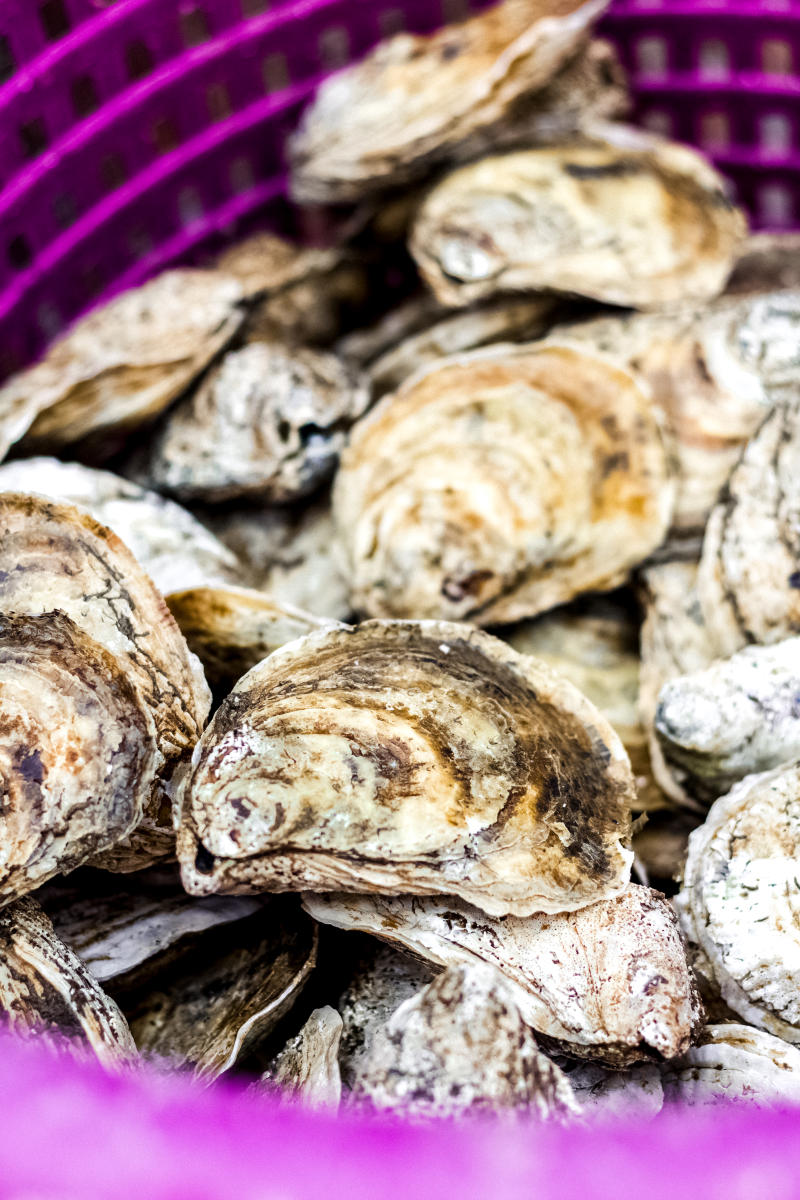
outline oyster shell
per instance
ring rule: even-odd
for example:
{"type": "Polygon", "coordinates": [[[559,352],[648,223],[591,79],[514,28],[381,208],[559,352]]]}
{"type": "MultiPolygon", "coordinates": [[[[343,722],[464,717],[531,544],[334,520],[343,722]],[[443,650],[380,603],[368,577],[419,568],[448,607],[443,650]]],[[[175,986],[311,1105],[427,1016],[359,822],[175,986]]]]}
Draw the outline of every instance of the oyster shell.
{"type": "Polygon", "coordinates": [[[459,308],[500,292],[552,290],[635,308],[656,308],[679,301],[704,302],[722,292],[747,228],[743,214],[727,198],[723,180],[699,153],[627,127],[598,123],[590,137],[552,147],[514,151],[456,169],[435,185],[423,203],[414,222],[410,246],[422,274],[441,303],[459,308]]]}
{"type": "MultiPolygon", "coordinates": [[[[157,744],[165,760],[160,776],[165,787],[171,787],[174,775],[195,746],[210,708],[210,694],[200,664],[190,651],[158,591],[130,553],[114,534],[78,507],[32,495],[0,493],[0,568],[0,611],[37,615],[61,609],[84,631],[112,653],[154,715],[157,744]]],[[[171,817],[162,788],[156,787],[142,823],[131,836],[132,840],[104,856],[103,863],[111,869],[136,869],[170,853],[174,845],[171,817]]]]}
{"type": "Polygon", "coordinates": [[[0,460],[6,455],[10,446],[24,437],[26,447],[38,451],[64,447],[90,437],[126,432],[156,418],[235,335],[243,320],[242,289],[237,280],[217,272],[181,269],[165,272],[145,285],[127,292],[81,319],[65,336],[52,345],[44,361],[10,379],[0,390],[0,460]]]}
{"type": "Polygon", "coordinates": [[[683,1057],[668,1064],[663,1073],[664,1100],[692,1106],[716,1105],[723,1101],[754,1104],[760,1107],[784,1107],[800,1103],[800,1051],[764,1031],[740,1024],[731,1023],[706,1026],[697,1045],[691,1048],[683,1057]]]}
{"type": "Polygon", "coordinates": [[[25,898],[0,910],[0,1010],[14,1031],[21,1034],[44,1036],[66,1044],[75,1051],[88,1050],[107,1068],[117,1068],[133,1062],[137,1056],[136,1047],[124,1017],[116,1004],[104,992],[73,951],[57,936],[49,919],[33,899],[25,898]]]}
{"type": "Polygon", "coordinates": [[[730,294],[800,288],[800,233],[756,233],[746,239],[726,290],[730,294]]]}
{"type": "Polygon", "coordinates": [[[305,894],[304,907],[316,920],[344,929],[369,932],[443,967],[482,961],[500,970],[525,1021],[552,1047],[576,1057],[594,1059],[617,1068],[652,1057],[671,1058],[687,1050],[702,1023],[702,1009],[687,962],[675,914],[664,896],[648,888],[631,883],[621,895],[572,913],[492,918],[452,897],[432,898],[305,894]]]}
{"type": "Polygon", "coordinates": [[[84,506],[98,522],[109,527],[129,548],[163,595],[196,587],[215,585],[223,586],[240,581],[245,569],[232,552],[195,518],[178,504],[112,473],[48,457],[34,457],[7,462],[0,467],[0,491],[30,492],[84,506]]]}
{"type": "Polygon", "coordinates": [[[539,1050],[531,1030],[525,1024],[511,992],[498,971],[481,963],[449,967],[415,996],[403,1002],[377,1034],[357,1074],[352,1099],[382,1112],[398,1111],[408,1118],[425,1119],[521,1111],[542,1120],[566,1120],[580,1113],[564,1073],[539,1050]]]}
{"type": "Polygon", "coordinates": [[[652,1063],[638,1063],[622,1071],[609,1069],[597,1063],[567,1061],[558,1062],[567,1078],[584,1119],[593,1123],[653,1119],[663,1108],[664,1097],[659,1067],[652,1063]]]}
{"type": "Polygon", "coordinates": [[[747,445],[731,475],[724,496],[712,513],[706,529],[697,582],[698,596],[715,656],[730,656],[748,643],[770,644],[800,633],[800,522],[800,402],[796,399],[779,402],[747,445]]]}
{"type": "Polygon", "coordinates": [[[440,622],[374,622],[313,633],[278,650],[241,680],[216,712],[196,751],[180,804],[178,851],[184,885],[190,893],[347,889],[383,893],[455,893],[493,914],[572,910],[621,891],[627,880],[632,855],[624,847],[634,786],[626,754],[610,726],[578,691],[547,668],[473,628],[440,622]]]}
{"type": "Polygon", "coordinates": [[[193,393],[172,410],[143,453],[135,458],[130,469],[138,481],[189,500],[213,502],[250,497],[282,502],[308,494],[332,475],[350,423],[362,414],[368,403],[367,391],[338,359],[322,351],[258,342],[228,353],[193,393]]]}
{"type": "Polygon", "coordinates": [[[202,662],[208,682],[215,688],[230,688],[243,675],[278,647],[315,630],[329,628],[332,623],[275,600],[262,592],[252,589],[229,587],[196,587],[190,590],[173,593],[168,599],[169,606],[191,650],[202,662]]]}
{"type": "Polygon", "coordinates": [[[47,611],[40,615],[0,614],[0,904],[26,894],[57,873],[69,871],[111,847],[131,833],[140,822],[151,795],[161,758],[157,750],[154,718],[122,662],[60,612],[47,611]]]}
{"type": "Polygon", "coordinates": [[[119,993],[119,1001],[129,1020],[134,1039],[143,1056],[160,1060],[165,1067],[178,1068],[190,1064],[199,1078],[209,1082],[231,1068],[271,1032],[296,999],[316,962],[317,930],[290,898],[273,899],[268,907],[231,927],[209,932],[154,981],[147,981],[138,991],[119,993]]]}
{"type": "Polygon", "coordinates": [[[308,1107],[338,1110],[341,1098],[341,1081],[338,1058],[338,1051],[342,1030],[342,1018],[336,1010],[328,1005],[313,1011],[300,1031],[279,1053],[260,1081],[270,1089],[281,1092],[284,1098],[298,1100],[308,1107]]]}
{"type": "Polygon", "coordinates": [[[356,203],[371,191],[409,182],[425,175],[432,164],[447,159],[459,145],[479,131],[500,124],[520,97],[544,87],[587,37],[592,23],[607,6],[607,0],[508,0],[464,22],[424,37],[400,34],[379,45],[364,60],[330,77],[319,89],[290,144],[292,198],[302,203],[356,203]]]}
{"type": "Polygon", "coordinates": [[[796,987],[800,960],[800,894],[797,863],[800,844],[800,765],[796,764],[746,778],[712,806],[705,823],[690,836],[683,889],[675,901],[686,936],[705,953],[712,976],[729,1008],[745,1020],[791,1042],[800,1043],[800,993],[796,987]]]}
{"type": "Polygon", "coordinates": [[[571,347],[554,345],[517,351],[499,346],[452,358],[407,382],[354,428],[334,486],[334,515],[350,564],[353,603],[370,615],[469,619],[483,625],[510,622],[538,614],[588,590],[614,587],[661,542],[670,521],[671,499],[664,451],[648,397],[630,374],[603,359],[571,347]]]}
{"type": "Polygon", "coordinates": [[[769,646],[750,646],[704,670],[670,681],[661,689],[654,727],[667,761],[674,774],[693,797],[710,802],[722,795],[746,775],[771,769],[800,757],[800,712],[797,701],[800,690],[800,636],[769,646]]]}

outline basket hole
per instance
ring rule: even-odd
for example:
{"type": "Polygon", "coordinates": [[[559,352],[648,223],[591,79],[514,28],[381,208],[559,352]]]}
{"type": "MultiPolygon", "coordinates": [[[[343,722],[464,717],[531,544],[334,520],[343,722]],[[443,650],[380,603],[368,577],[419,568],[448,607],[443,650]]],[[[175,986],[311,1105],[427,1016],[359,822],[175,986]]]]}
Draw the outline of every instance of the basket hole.
{"type": "Polygon", "coordinates": [[[350,53],[350,40],[346,28],[335,26],[326,29],[320,36],[318,45],[321,63],[325,69],[333,70],[342,67],[349,61],[350,53]]]}
{"type": "Polygon", "coordinates": [[[70,31],[70,21],[64,5],[63,0],[47,0],[39,6],[39,15],[43,31],[47,40],[53,42],[58,40],[70,31]]]}
{"type": "Polygon", "coordinates": [[[8,38],[4,35],[0,35],[0,83],[7,81],[14,73],[16,65],[8,38]]]}
{"type": "Polygon", "coordinates": [[[775,182],[765,184],[760,187],[758,194],[758,202],[759,216],[764,223],[776,227],[788,227],[792,225],[793,211],[792,196],[789,187],[783,183],[775,182]]]}
{"type": "Polygon", "coordinates": [[[442,0],[442,20],[446,23],[453,23],[466,20],[470,15],[470,7],[469,0],[442,0]]]}
{"type": "Polygon", "coordinates": [[[133,258],[137,260],[144,258],[153,248],[153,243],[152,238],[146,229],[139,227],[132,230],[127,237],[129,250],[133,258]]]}
{"type": "Polygon", "coordinates": [[[152,125],[152,137],[158,151],[163,154],[173,151],[181,143],[176,126],[170,118],[160,116],[152,125]]]}
{"type": "Polygon", "coordinates": [[[267,11],[270,6],[271,0],[242,0],[242,14],[245,19],[258,15],[267,11]]]}
{"type": "Polygon", "coordinates": [[[702,78],[709,80],[718,80],[727,78],[730,73],[730,59],[727,45],[719,39],[710,39],[701,43],[699,51],[698,67],[702,78]]]}
{"type": "Polygon", "coordinates": [[[44,122],[41,117],[37,117],[22,125],[19,130],[23,153],[27,159],[32,159],[38,156],[48,145],[48,139],[44,122]]]}
{"type": "Polygon", "coordinates": [[[180,22],[181,34],[184,44],[188,48],[201,44],[209,40],[210,33],[207,15],[203,9],[194,7],[180,13],[180,22]]]}
{"type": "Polygon", "coordinates": [[[7,378],[23,366],[22,360],[17,352],[11,349],[3,347],[0,351],[0,380],[7,378]]]}
{"type": "Polygon", "coordinates": [[[232,109],[230,97],[227,87],[224,83],[216,83],[209,86],[206,91],[206,99],[209,115],[213,122],[224,120],[231,115],[232,109]]]}
{"type": "Polygon", "coordinates": [[[759,123],[759,137],[761,149],[770,155],[785,156],[791,152],[792,144],[792,124],[788,116],[782,113],[770,113],[763,115],[759,123]]]}
{"type": "Polygon", "coordinates": [[[763,72],[772,75],[789,75],[793,73],[793,56],[792,47],[787,41],[780,39],[765,39],[761,47],[761,63],[763,72]]]}
{"type": "Polygon", "coordinates": [[[127,181],[127,171],[120,155],[112,152],[103,157],[100,168],[101,180],[106,191],[111,192],[127,181]]]}
{"type": "Polygon", "coordinates": [[[25,236],[21,234],[12,238],[7,245],[7,256],[9,264],[14,270],[23,270],[30,265],[32,259],[32,255],[29,243],[25,236]]]}
{"type": "Polygon", "coordinates": [[[290,79],[286,57],[284,53],[274,53],[267,56],[263,61],[262,70],[265,92],[270,93],[282,90],[289,86],[290,79]]]}
{"type": "Polygon", "coordinates": [[[673,130],[673,120],[671,114],[663,110],[654,109],[642,115],[642,125],[652,132],[664,137],[668,137],[672,136],[673,130]]]}
{"type": "Polygon", "coordinates": [[[81,273],[81,280],[83,287],[84,296],[88,301],[97,296],[101,290],[103,285],[103,274],[99,263],[96,263],[85,266],[81,273]]]}
{"type": "Polygon", "coordinates": [[[667,74],[669,61],[667,41],[662,37],[656,36],[648,36],[638,40],[635,47],[635,58],[637,70],[640,75],[650,78],[662,78],[667,74]]]}
{"type": "Polygon", "coordinates": [[[379,26],[381,34],[384,38],[393,36],[405,30],[406,26],[405,15],[401,9],[395,8],[382,11],[379,16],[379,26]]]}
{"type": "Polygon", "coordinates": [[[246,157],[239,157],[232,162],[230,168],[230,184],[232,192],[238,194],[245,193],[253,187],[255,181],[253,168],[251,163],[246,157]]]}
{"type": "Polygon", "coordinates": [[[66,229],[74,223],[77,217],[77,210],[74,198],[69,194],[62,194],[55,197],[53,204],[53,212],[55,220],[60,229],[66,229]]]}
{"type": "Polygon", "coordinates": [[[59,312],[53,304],[49,302],[44,302],[37,308],[37,322],[40,330],[47,340],[53,339],[63,326],[62,318],[59,312]]]}
{"type": "Polygon", "coordinates": [[[730,124],[728,114],[722,111],[713,111],[703,114],[701,120],[700,137],[701,145],[708,150],[719,151],[727,148],[730,143],[730,124]]]}
{"type": "Polygon", "coordinates": [[[187,187],[181,190],[178,199],[179,216],[181,223],[184,227],[191,226],[203,217],[203,206],[198,190],[193,187],[187,187]]]}
{"type": "Polygon", "coordinates": [[[85,117],[98,109],[100,103],[93,77],[86,75],[76,77],[71,86],[71,97],[74,113],[79,118],[85,117]]]}
{"type": "Polygon", "coordinates": [[[153,60],[151,52],[147,44],[142,41],[135,41],[128,44],[125,49],[125,65],[129,80],[133,82],[143,78],[150,74],[153,68],[153,60]]]}

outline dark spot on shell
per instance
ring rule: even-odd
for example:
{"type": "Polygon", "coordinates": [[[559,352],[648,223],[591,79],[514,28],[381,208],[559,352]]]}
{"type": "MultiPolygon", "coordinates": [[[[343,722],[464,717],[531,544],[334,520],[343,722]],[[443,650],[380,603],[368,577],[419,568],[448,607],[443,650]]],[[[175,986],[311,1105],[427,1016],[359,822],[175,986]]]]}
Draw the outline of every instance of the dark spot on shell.
{"type": "Polygon", "coordinates": [[[195,858],[195,867],[199,874],[209,874],[213,871],[215,863],[214,857],[201,843],[198,847],[195,858]]]}
{"type": "Polygon", "coordinates": [[[634,160],[626,159],[619,159],[615,161],[601,164],[589,164],[567,163],[563,166],[564,173],[575,179],[584,180],[611,178],[621,178],[642,173],[643,165],[634,160]]]}

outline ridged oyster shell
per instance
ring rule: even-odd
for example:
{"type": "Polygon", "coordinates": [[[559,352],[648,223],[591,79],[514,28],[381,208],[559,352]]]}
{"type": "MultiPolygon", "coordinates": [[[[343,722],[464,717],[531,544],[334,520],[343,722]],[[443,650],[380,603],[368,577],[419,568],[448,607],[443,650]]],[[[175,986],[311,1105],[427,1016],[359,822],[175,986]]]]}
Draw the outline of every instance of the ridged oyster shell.
{"type": "Polygon", "coordinates": [[[286,1044],[260,1079],[271,1091],[277,1091],[285,1101],[300,1101],[306,1107],[336,1111],[340,1104],[342,1087],[338,1058],[339,1045],[342,1031],[342,1019],[338,1012],[329,1005],[313,1011],[297,1035],[286,1044]]]}
{"type": "Polygon", "coordinates": [[[800,1051],[768,1033],[747,1025],[730,1023],[706,1026],[699,1040],[682,1058],[668,1064],[663,1071],[664,1100],[691,1106],[717,1106],[720,1102],[753,1104],[761,1108],[782,1108],[800,1103],[800,1051]]]}

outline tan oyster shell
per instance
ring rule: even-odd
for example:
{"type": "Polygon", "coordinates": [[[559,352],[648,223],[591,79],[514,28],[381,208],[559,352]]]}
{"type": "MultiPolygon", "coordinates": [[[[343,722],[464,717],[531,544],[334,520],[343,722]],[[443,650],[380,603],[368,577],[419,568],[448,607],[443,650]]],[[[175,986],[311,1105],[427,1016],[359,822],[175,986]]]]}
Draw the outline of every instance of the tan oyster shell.
{"type": "MultiPolygon", "coordinates": [[[[0,582],[0,611],[40,614],[59,609],[114,655],[153,713],[158,747],[165,760],[161,775],[167,789],[181,762],[189,756],[200,734],[210,707],[210,693],[198,660],[191,654],[169,610],[146,574],[117,536],[78,507],[31,495],[0,493],[0,582]]],[[[157,788],[132,841],[106,854],[102,864],[117,869],[135,869],[169,853],[175,842],[163,789],[157,788]]]]}
{"type": "Polygon", "coordinates": [[[493,155],[454,171],[434,186],[419,210],[409,245],[424,277],[441,303],[461,307],[499,292],[553,290],[635,308],[657,308],[677,301],[702,302],[722,292],[746,229],[744,215],[728,200],[723,181],[703,157],[692,150],[626,127],[598,123],[593,136],[558,146],[493,155]]]}
{"type": "Polygon", "coordinates": [[[484,964],[472,963],[449,967],[417,994],[402,1003],[376,1035],[354,1081],[353,1100],[381,1112],[397,1112],[413,1120],[471,1115],[497,1115],[511,1111],[541,1120],[574,1118],[580,1112],[564,1073],[538,1049],[534,1035],[524,1022],[512,994],[499,972],[484,964]]]}
{"type": "Polygon", "coordinates": [[[607,5],[607,0],[507,0],[483,13],[426,37],[399,34],[378,46],[364,60],[332,76],[319,89],[290,144],[292,196],[300,202],[333,203],[359,201],[371,191],[419,178],[434,163],[446,159],[458,145],[479,131],[500,123],[519,97],[544,87],[588,35],[590,26],[607,5]]]}
{"type": "Polygon", "coordinates": [[[162,759],[156,748],[156,729],[151,710],[141,696],[124,664],[61,612],[45,611],[40,615],[0,614],[0,794],[0,904],[20,897],[59,872],[67,872],[116,845],[137,827],[149,802],[162,759]]]}
{"type": "Polygon", "coordinates": [[[272,1091],[277,1089],[284,1100],[295,1100],[310,1108],[338,1110],[342,1089],[338,1058],[338,1052],[342,1029],[342,1019],[338,1012],[329,1005],[313,1010],[298,1034],[283,1047],[260,1081],[272,1091]]]}
{"type": "Polygon", "coordinates": [[[228,353],[203,381],[197,390],[173,409],[131,469],[138,481],[189,500],[212,502],[258,496],[271,502],[292,500],[316,489],[333,473],[348,425],[362,414],[368,403],[367,391],[338,359],[326,352],[258,342],[228,353]]]}
{"type": "Polygon", "coordinates": [[[355,427],[334,486],[334,514],[350,565],[353,604],[370,615],[470,619],[482,625],[509,622],[538,614],[589,589],[614,587],[661,542],[669,522],[671,503],[664,452],[648,397],[631,375],[602,358],[568,346],[551,345],[519,351],[499,346],[451,359],[406,383],[355,427]]]}
{"type": "Polygon", "coordinates": [[[305,894],[304,906],[318,920],[341,928],[369,932],[443,967],[482,961],[500,970],[526,1022],[552,1046],[574,1056],[598,1060],[617,1068],[654,1056],[669,1059],[687,1050],[702,1022],[702,1008],[689,970],[675,914],[662,894],[632,883],[620,895],[572,913],[493,918],[452,897],[432,898],[305,894]]]}
{"type": "Polygon", "coordinates": [[[750,1023],[791,1042],[800,1043],[800,994],[796,985],[800,963],[800,891],[797,865],[800,843],[800,765],[796,764],[746,778],[712,806],[705,823],[690,836],[683,888],[676,901],[685,935],[705,953],[712,976],[729,1008],[750,1023]]]}
{"type": "Polygon", "coordinates": [[[191,893],[345,889],[426,894],[455,893],[493,914],[574,909],[619,892],[627,881],[632,856],[624,847],[634,786],[626,754],[612,728],[579,692],[544,666],[471,627],[438,622],[373,622],[311,634],[278,650],[243,678],[217,711],[194,756],[194,768],[183,791],[177,849],[185,887],[191,893]]]}
{"type": "Polygon", "coordinates": [[[729,480],[725,494],[712,513],[706,529],[697,583],[698,596],[715,656],[729,656],[749,643],[771,644],[800,632],[800,510],[797,482],[800,477],[800,401],[796,398],[778,403],[746,447],[729,480]]]}
{"type": "Polygon", "coordinates": [[[747,238],[741,249],[740,254],[726,290],[732,294],[800,288],[800,233],[756,233],[747,238]]]}
{"type": "Polygon", "coordinates": [[[135,1044],[123,1015],[112,999],[106,995],[72,950],[57,936],[49,919],[33,899],[26,898],[0,910],[0,1012],[17,1034],[43,1035],[63,1042],[78,1052],[88,1049],[106,1068],[118,1068],[134,1061],[137,1056],[135,1044]]]}
{"type": "Polygon", "coordinates": [[[760,1107],[784,1107],[800,1103],[800,1051],[768,1033],[747,1025],[730,1023],[706,1026],[698,1043],[681,1058],[668,1064],[663,1070],[663,1085],[665,1100],[691,1106],[708,1106],[726,1102],[754,1104],[760,1107]]]}
{"type": "Polygon", "coordinates": [[[7,454],[10,445],[24,437],[26,446],[37,451],[68,446],[88,437],[130,430],[156,418],[234,336],[244,317],[241,285],[232,277],[209,271],[181,269],[165,272],[142,287],[126,292],[82,319],[50,349],[44,361],[10,379],[0,390],[0,460],[7,454]]]}

